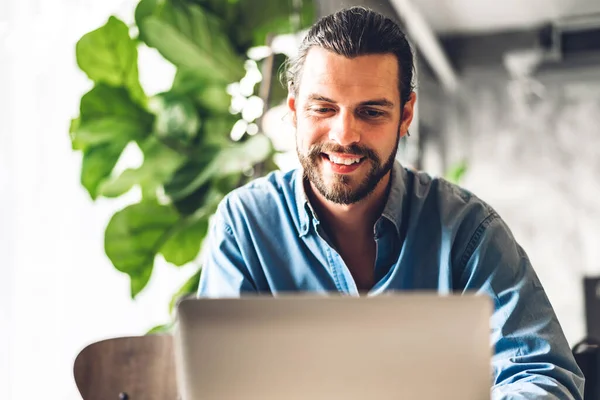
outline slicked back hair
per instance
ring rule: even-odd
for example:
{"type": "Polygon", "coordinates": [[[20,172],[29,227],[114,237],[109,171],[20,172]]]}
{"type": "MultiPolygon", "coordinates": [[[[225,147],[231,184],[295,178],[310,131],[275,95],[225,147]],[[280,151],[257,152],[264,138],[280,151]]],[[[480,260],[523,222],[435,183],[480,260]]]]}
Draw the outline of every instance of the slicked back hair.
{"type": "Polygon", "coordinates": [[[345,57],[352,58],[364,55],[383,54],[392,54],[397,58],[399,70],[398,83],[402,110],[414,89],[413,78],[414,69],[413,52],[406,36],[397,23],[381,14],[363,7],[351,7],[322,18],[311,27],[301,44],[297,56],[289,61],[285,72],[285,79],[288,87],[297,96],[305,60],[309,50],[313,47],[319,47],[345,57]]]}

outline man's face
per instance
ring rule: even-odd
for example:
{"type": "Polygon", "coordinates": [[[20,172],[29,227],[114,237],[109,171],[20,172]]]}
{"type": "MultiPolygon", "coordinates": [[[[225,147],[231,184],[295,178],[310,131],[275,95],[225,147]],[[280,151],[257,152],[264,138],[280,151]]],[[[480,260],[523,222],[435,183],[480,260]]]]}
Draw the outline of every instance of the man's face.
{"type": "Polygon", "coordinates": [[[371,193],[392,168],[400,139],[406,132],[412,118],[413,95],[405,108],[404,118],[401,122],[400,96],[398,85],[398,62],[393,54],[362,56],[350,59],[315,46],[307,53],[297,94],[289,93],[288,104],[293,115],[296,131],[297,152],[306,176],[312,184],[327,200],[340,204],[350,204],[360,201],[371,193]]]}

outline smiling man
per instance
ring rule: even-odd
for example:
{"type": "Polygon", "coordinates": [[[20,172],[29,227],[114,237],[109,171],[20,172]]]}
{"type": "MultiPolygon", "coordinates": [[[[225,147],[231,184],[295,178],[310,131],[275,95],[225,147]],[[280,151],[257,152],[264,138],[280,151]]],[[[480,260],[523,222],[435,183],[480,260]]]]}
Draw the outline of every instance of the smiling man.
{"type": "Polygon", "coordinates": [[[582,399],[583,380],[551,305],[523,249],[518,245],[505,223],[491,207],[472,194],[445,181],[403,168],[395,159],[400,138],[408,133],[416,97],[413,91],[413,54],[403,32],[393,21],[365,8],[350,8],[321,19],[309,31],[287,73],[289,93],[287,102],[296,128],[297,150],[302,168],[287,173],[275,172],[230,193],[220,205],[209,238],[198,295],[205,297],[229,297],[252,293],[280,294],[290,292],[308,292],[376,295],[389,291],[416,290],[456,293],[477,292],[491,296],[495,307],[492,321],[494,399],[582,399]]]}

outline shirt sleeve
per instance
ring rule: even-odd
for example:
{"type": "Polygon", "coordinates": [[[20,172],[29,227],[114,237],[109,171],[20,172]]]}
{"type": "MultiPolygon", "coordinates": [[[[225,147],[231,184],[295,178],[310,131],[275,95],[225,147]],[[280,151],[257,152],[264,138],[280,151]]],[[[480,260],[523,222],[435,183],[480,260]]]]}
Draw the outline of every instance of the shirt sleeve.
{"type": "Polygon", "coordinates": [[[202,259],[202,272],[199,285],[198,296],[212,298],[239,297],[245,292],[257,292],[256,288],[232,228],[226,223],[222,210],[217,212],[206,241],[202,259]]]}
{"type": "Polygon", "coordinates": [[[507,226],[497,214],[492,214],[482,222],[471,238],[461,260],[463,266],[462,281],[465,292],[485,293],[494,300],[494,312],[491,320],[492,340],[494,351],[492,361],[493,377],[492,400],[511,399],[583,399],[583,374],[577,365],[554,311],[526,254],[515,240],[507,226]]]}

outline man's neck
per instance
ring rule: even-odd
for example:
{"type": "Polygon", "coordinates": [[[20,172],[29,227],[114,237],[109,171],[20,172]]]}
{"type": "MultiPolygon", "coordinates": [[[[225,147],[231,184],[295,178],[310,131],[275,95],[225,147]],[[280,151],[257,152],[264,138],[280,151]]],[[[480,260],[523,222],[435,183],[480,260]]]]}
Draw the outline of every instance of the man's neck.
{"type": "Polygon", "coordinates": [[[340,243],[342,238],[347,238],[350,233],[354,239],[362,239],[373,238],[373,228],[375,223],[381,215],[385,206],[387,199],[389,185],[391,177],[391,172],[389,172],[378,184],[374,191],[364,199],[356,203],[348,205],[343,205],[334,203],[324,198],[322,194],[310,183],[308,188],[307,193],[312,205],[319,217],[324,223],[324,227],[327,233],[333,240],[336,244],[340,243]]]}

